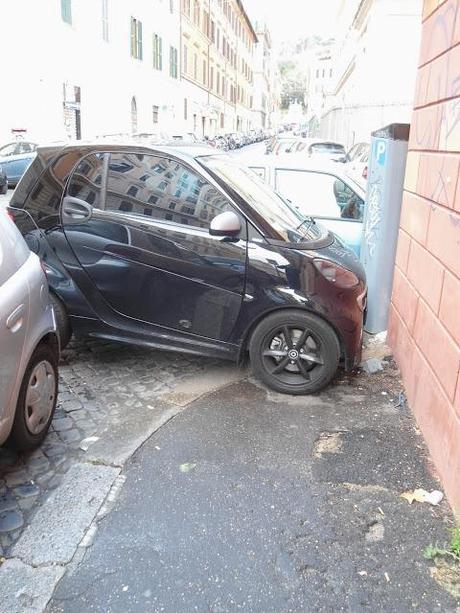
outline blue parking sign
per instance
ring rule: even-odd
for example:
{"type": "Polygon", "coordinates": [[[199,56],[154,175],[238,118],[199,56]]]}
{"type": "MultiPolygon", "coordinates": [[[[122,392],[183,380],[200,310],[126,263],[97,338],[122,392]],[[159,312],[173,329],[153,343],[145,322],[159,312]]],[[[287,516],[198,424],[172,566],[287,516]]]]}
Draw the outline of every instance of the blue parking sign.
{"type": "Polygon", "coordinates": [[[376,139],[374,142],[374,157],[379,165],[382,166],[384,165],[386,156],[386,149],[387,147],[385,139],[376,139]]]}

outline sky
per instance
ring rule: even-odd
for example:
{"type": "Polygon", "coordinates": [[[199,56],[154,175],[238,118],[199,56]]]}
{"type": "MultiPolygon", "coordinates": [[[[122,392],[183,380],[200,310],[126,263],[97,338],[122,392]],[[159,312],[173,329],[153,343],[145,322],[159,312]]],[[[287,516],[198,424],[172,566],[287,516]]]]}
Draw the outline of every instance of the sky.
{"type": "Polygon", "coordinates": [[[242,0],[244,6],[252,20],[265,21],[269,28],[275,42],[279,43],[286,40],[295,40],[299,38],[317,34],[324,38],[334,35],[335,27],[335,18],[337,9],[340,4],[340,0],[242,0]]]}

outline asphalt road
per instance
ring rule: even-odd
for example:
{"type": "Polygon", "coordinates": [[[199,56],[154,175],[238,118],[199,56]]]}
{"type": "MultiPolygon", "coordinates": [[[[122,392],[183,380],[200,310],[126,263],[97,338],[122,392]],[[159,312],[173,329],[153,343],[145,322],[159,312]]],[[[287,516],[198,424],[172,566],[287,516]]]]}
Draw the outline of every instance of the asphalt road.
{"type": "Polygon", "coordinates": [[[395,408],[387,391],[381,394],[375,379],[367,390],[355,383],[342,382],[317,397],[293,398],[269,393],[248,380],[234,384],[195,402],[156,433],[136,453],[123,473],[127,480],[111,513],[100,524],[95,539],[81,563],[62,579],[48,608],[48,613],[94,611],[107,613],[146,612],[188,613],[194,611],[296,612],[301,611],[455,611],[455,601],[430,578],[429,564],[422,556],[422,546],[443,538],[443,525],[427,505],[408,505],[398,494],[413,486],[435,487],[436,482],[429,474],[409,415],[395,408]]]}

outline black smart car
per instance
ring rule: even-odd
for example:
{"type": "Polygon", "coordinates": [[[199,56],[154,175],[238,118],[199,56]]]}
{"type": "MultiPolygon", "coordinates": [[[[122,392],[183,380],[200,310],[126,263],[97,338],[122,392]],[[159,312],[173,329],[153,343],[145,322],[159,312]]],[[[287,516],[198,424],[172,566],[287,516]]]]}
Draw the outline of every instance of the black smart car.
{"type": "Polygon", "coordinates": [[[240,166],[234,159],[209,149],[98,143],[38,148],[37,156],[16,188],[10,206],[16,221],[32,250],[40,254],[53,293],[62,345],[66,345],[71,333],[241,361],[249,354],[255,374],[274,390],[292,394],[304,394],[318,391],[332,379],[341,360],[348,371],[359,363],[366,292],[364,271],[353,253],[322,226],[305,217],[251,171],[240,166]]]}

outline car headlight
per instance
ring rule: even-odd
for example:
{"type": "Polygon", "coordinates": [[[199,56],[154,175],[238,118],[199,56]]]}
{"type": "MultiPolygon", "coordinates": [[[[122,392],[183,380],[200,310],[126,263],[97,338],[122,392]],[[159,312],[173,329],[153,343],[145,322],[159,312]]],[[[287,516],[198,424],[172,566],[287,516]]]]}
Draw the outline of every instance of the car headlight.
{"type": "Polygon", "coordinates": [[[351,271],[341,266],[327,260],[319,259],[314,259],[313,264],[318,271],[326,280],[340,288],[346,289],[350,289],[357,286],[359,283],[358,277],[351,271]]]}

